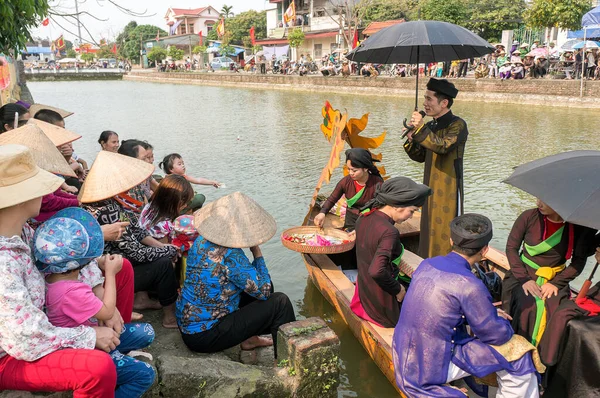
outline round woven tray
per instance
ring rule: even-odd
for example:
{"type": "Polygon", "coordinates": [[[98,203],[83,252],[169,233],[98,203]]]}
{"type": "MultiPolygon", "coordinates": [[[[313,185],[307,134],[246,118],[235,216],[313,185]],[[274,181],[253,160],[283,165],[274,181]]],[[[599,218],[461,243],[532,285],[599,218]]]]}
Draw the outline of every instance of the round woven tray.
{"type": "Polygon", "coordinates": [[[326,254],[332,254],[345,252],[351,250],[355,244],[355,240],[347,233],[341,230],[332,228],[325,228],[321,229],[315,226],[303,226],[290,228],[284,231],[281,236],[281,240],[284,246],[291,250],[303,253],[326,254]],[[350,242],[329,246],[313,246],[291,242],[284,239],[283,237],[287,235],[306,234],[318,233],[323,236],[328,236],[345,240],[350,240],[350,242]]]}

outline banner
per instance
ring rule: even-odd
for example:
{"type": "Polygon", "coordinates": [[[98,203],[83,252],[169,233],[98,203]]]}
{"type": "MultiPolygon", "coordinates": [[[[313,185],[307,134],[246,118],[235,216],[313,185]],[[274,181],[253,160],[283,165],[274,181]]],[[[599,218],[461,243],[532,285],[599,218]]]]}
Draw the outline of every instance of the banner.
{"type": "Polygon", "coordinates": [[[289,6],[284,15],[283,16],[284,23],[288,23],[291,21],[295,21],[296,17],[295,3],[292,1],[289,6]]]}
{"type": "Polygon", "coordinates": [[[253,25],[250,30],[250,37],[252,46],[255,46],[256,41],[255,38],[255,28],[253,25]]]}
{"type": "Polygon", "coordinates": [[[225,23],[224,18],[221,18],[217,27],[216,30],[218,36],[221,37],[224,35],[225,31],[225,23]]]}
{"type": "Polygon", "coordinates": [[[111,52],[116,55],[117,53],[117,48],[116,43],[114,43],[112,48],[111,52]]]}
{"type": "Polygon", "coordinates": [[[62,34],[60,37],[55,40],[55,46],[57,50],[61,50],[61,49],[65,48],[65,44],[64,39],[62,34]]]}
{"type": "Polygon", "coordinates": [[[201,29],[198,34],[199,36],[199,45],[202,46],[203,44],[203,35],[201,29]]]}
{"type": "Polygon", "coordinates": [[[176,33],[177,27],[183,22],[182,18],[174,23],[175,24],[171,26],[170,31],[170,35],[176,35],[176,33]]]}

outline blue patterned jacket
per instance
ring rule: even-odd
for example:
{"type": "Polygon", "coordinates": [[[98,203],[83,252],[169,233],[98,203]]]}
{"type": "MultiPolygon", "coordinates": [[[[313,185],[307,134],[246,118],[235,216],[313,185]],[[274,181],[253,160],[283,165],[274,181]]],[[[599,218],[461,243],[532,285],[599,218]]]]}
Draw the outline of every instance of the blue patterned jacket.
{"type": "Polygon", "coordinates": [[[187,260],[186,277],[181,293],[176,306],[176,313],[178,324],[184,334],[200,333],[210,329],[217,323],[219,319],[237,310],[239,306],[240,294],[244,292],[260,300],[265,300],[270,296],[271,288],[271,280],[264,259],[260,257],[250,262],[242,249],[234,248],[228,248],[217,245],[199,236],[189,251],[187,260]]]}

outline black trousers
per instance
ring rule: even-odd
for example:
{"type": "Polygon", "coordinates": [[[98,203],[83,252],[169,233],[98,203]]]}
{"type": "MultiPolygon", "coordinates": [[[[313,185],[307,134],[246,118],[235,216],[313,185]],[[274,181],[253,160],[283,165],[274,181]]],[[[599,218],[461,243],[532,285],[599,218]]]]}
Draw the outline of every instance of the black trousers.
{"type": "Polygon", "coordinates": [[[262,74],[266,74],[266,64],[262,63],[260,65],[260,73],[262,74]]]}
{"type": "Polygon", "coordinates": [[[172,304],[177,300],[178,294],[178,285],[174,268],[170,257],[164,257],[149,263],[142,263],[132,262],[134,273],[134,292],[145,291],[152,291],[156,292],[159,301],[162,306],[167,306],[172,304]]]}
{"type": "Polygon", "coordinates": [[[466,77],[468,70],[468,62],[460,62],[459,65],[458,77],[466,77]]]}
{"type": "Polygon", "coordinates": [[[240,308],[222,318],[210,329],[201,333],[189,334],[182,333],[182,339],[189,349],[196,352],[209,353],[221,351],[239,344],[253,336],[270,333],[273,337],[275,358],[277,358],[277,333],[280,326],[296,320],[292,304],[285,293],[275,292],[266,301],[256,300],[243,292],[240,302],[240,308]]]}

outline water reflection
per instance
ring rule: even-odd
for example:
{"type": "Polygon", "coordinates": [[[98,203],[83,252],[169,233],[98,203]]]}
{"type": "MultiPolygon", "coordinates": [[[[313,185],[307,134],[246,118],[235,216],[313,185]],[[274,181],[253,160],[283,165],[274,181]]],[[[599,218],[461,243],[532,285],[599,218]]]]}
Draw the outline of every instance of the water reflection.
{"type": "MultiPolygon", "coordinates": [[[[181,152],[191,175],[216,179],[226,184],[227,188],[218,190],[200,186],[194,187],[210,200],[235,191],[242,191],[259,201],[278,221],[278,235],[264,246],[264,254],[278,289],[286,292],[304,316],[325,316],[341,338],[344,382],[340,392],[341,396],[387,397],[394,391],[334,311],[311,284],[306,285],[306,271],[300,256],[283,248],[278,239],[279,233],[286,228],[297,225],[303,220],[315,184],[329,154],[330,146],[318,129],[322,119],[320,110],[326,100],[357,118],[370,111],[370,120],[365,135],[374,136],[387,129],[388,137],[381,149],[384,165],[391,176],[403,175],[422,180],[422,165],[412,162],[403,151],[399,133],[403,118],[409,115],[414,103],[410,98],[402,98],[295,92],[274,90],[209,87],[110,81],[106,82],[36,82],[28,84],[37,102],[55,105],[76,112],[66,120],[67,127],[83,135],[74,145],[77,153],[90,163],[100,149],[96,141],[101,131],[110,129],[118,132],[121,139],[136,138],[147,140],[154,145],[156,161],[172,152],[181,152]]],[[[598,149],[597,127],[600,122],[600,113],[591,110],[461,102],[461,92],[452,110],[467,121],[470,133],[466,148],[465,171],[465,207],[467,211],[484,213],[492,219],[495,229],[494,246],[503,249],[513,221],[524,210],[535,205],[529,195],[500,182],[519,164],[544,156],[567,150],[598,149]]]]}

